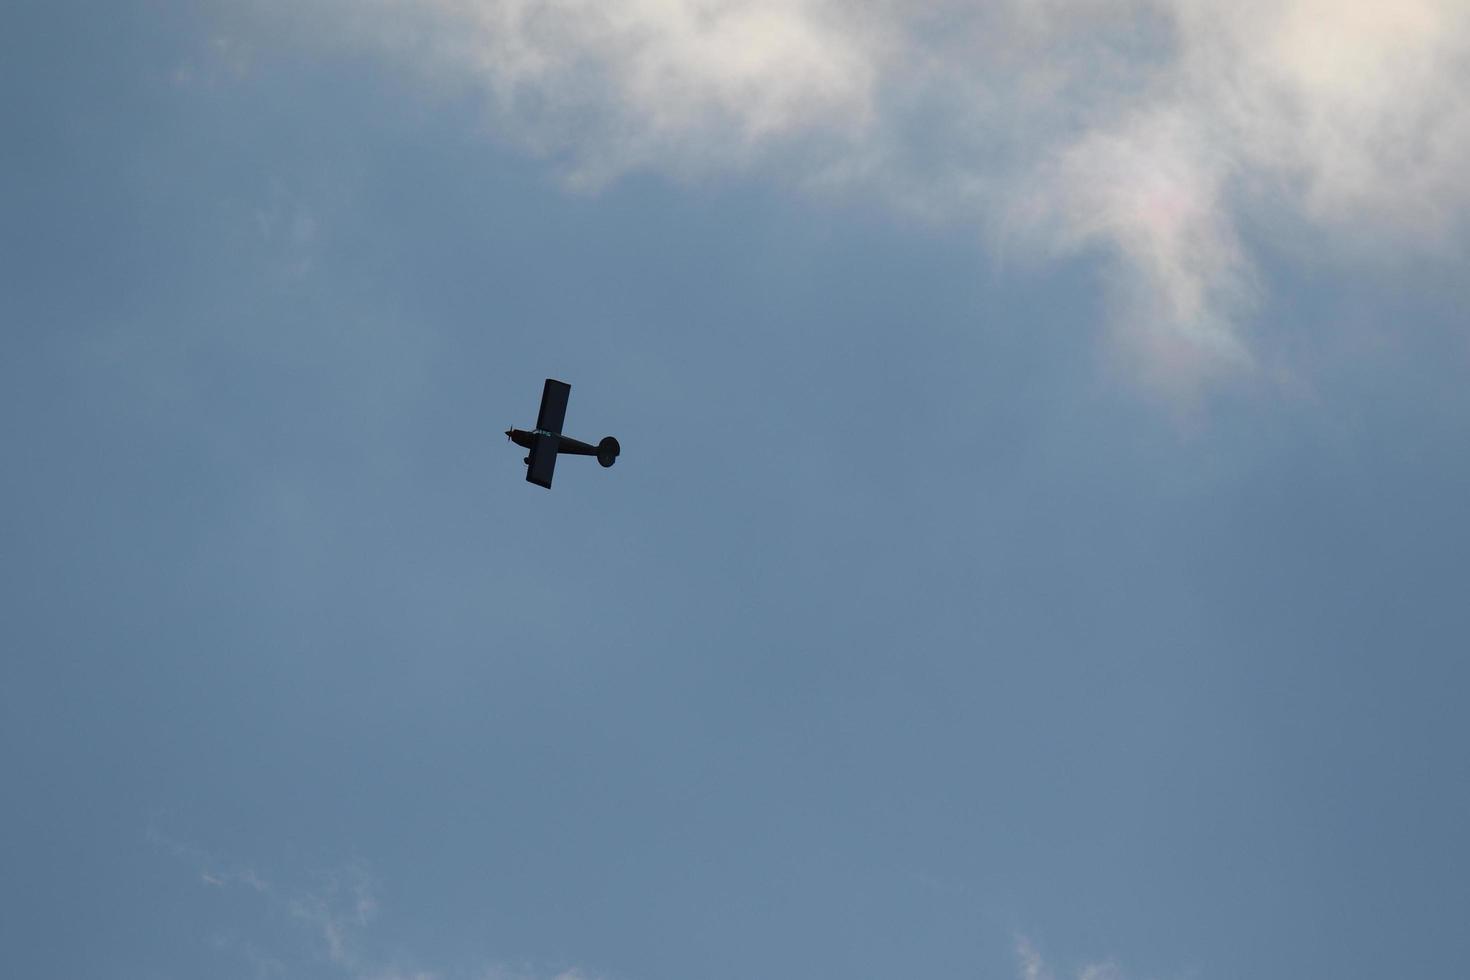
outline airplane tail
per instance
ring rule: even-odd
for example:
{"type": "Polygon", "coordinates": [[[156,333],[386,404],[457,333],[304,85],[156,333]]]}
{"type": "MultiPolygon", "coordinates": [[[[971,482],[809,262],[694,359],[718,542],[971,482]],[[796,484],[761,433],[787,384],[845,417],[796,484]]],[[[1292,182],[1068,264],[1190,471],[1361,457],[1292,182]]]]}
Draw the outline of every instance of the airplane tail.
{"type": "Polygon", "coordinates": [[[601,440],[597,448],[597,459],[602,467],[612,467],[620,453],[620,445],[614,437],[608,436],[601,440]]]}

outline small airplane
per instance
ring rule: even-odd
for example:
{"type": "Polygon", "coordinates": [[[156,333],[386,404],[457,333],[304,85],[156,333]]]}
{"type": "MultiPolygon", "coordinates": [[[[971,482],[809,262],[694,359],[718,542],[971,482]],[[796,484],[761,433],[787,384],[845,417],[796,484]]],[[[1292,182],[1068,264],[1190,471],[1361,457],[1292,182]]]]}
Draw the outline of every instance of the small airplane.
{"type": "Polygon", "coordinates": [[[611,436],[605,437],[595,446],[561,435],[571,385],[554,379],[546,379],[535,430],[508,429],[505,434],[512,442],[530,451],[523,461],[527,466],[527,481],[547,489],[551,488],[557,454],[567,454],[596,456],[601,467],[613,466],[620,453],[619,441],[611,436]]]}

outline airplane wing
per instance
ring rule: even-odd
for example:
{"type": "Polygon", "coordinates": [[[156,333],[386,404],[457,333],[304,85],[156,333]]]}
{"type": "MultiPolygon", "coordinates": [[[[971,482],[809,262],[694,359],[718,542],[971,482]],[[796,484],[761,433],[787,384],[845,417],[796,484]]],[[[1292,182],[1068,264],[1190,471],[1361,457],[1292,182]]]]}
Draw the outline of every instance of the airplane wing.
{"type": "MultiPolygon", "coordinates": [[[[537,435],[530,450],[526,480],[550,490],[557,457],[559,438],[554,435],[537,435]]],[[[565,401],[565,392],[563,392],[562,406],[564,411],[565,401]]],[[[543,402],[543,418],[545,414],[545,403],[543,402]]]]}
{"type": "MultiPolygon", "coordinates": [[[[545,382],[536,428],[542,431],[560,434],[563,425],[571,386],[563,382],[548,378],[545,382]]],[[[548,466],[548,483],[550,470],[548,466]]]]}

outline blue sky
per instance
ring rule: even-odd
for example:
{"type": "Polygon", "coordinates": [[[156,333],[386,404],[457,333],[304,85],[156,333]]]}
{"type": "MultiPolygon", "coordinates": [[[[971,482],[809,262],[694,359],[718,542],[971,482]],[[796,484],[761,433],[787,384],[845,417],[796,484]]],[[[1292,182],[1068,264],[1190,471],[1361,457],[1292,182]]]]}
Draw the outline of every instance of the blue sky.
{"type": "Polygon", "coordinates": [[[383,2],[90,4],[22,1],[0,30],[7,149],[0,162],[4,590],[0,590],[0,973],[23,977],[656,980],[660,978],[963,977],[1035,980],[1453,977],[1470,969],[1466,685],[1470,399],[1465,275],[1468,16],[1454,4],[995,3],[383,2]],[[504,428],[531,424],[544,377],[570,381],[569,433],[622,440],[616,467],[564,459],[552,493],[530,486],[504,428]]]}

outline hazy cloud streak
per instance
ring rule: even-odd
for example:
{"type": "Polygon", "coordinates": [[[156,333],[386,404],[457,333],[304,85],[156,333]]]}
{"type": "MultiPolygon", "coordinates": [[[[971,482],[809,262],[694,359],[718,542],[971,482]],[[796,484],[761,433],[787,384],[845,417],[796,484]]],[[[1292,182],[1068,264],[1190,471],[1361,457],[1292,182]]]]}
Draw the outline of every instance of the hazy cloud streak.
{"type": "Polygon", "coordinates": [[[212,890],[247,887],[264,905],[308,930],[314,940],[310,959],[291,955],[295,937],[265,934],[243,939],[239,922],[218,940],[220,947],[237,952],[256,966],[261,975],[298,975],[314,972],[321,961],[330,965],[334,974],[361,980],[596,980],[600,976],[577,967],[548,967],[542,964],[497,962],[461,965],[445,971],[401,963],[401,957],[384,955],[382,935],[394,932],[383,923],[379,888],[369,870],[359,862],[312,874],[310,887],[287,888],[264,881],[253,870],[219,871],[219,862],[198,846],[175,840],[152,828],[148,837],[184,863],[199,867],[199,882],[212,890]]]}
{"type": "MultiPolygon", "coordinates": [[[[1023,936],[1016,939],[1015,950],[1018,967],[1018,980],[1056,980],[1055,974],[1050,970],[1037,949],[1030,939],[1023,936]]],[[[1122,975],[1114,964],[1107,962],[1085,964],[1075,971],[1076,980],[1123,980],[1122,975]]]]}

